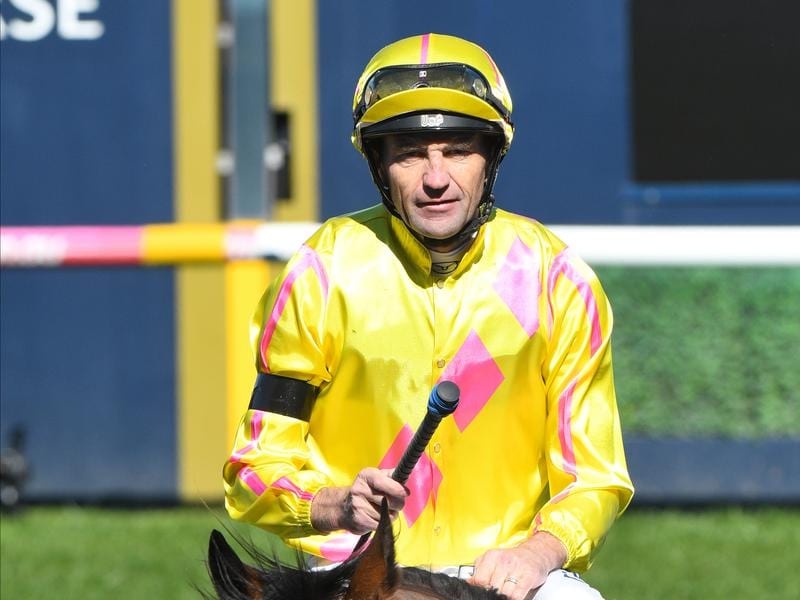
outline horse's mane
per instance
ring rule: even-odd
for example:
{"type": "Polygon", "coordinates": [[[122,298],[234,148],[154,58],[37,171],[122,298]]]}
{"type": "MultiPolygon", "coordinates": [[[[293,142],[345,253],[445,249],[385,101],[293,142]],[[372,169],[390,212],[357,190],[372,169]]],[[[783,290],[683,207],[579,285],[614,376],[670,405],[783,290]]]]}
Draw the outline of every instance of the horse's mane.
{"type": "MultiPolygon", "coordinates": [[[[242,590],[242,582],[230,577],[224,577],[216,580],[216,596],[204,594],[208,600],[252,600],[255,590],[264,599],[273,599],[287,598],[298,599],[341,598],[346,591],[361,557],[351,559],[332,569],[313,571],[307,568],[302,554],[298,553],[299,568],[291,567],[261,552],[249,542],[236,538],[252,561],[254,579],[249,590],[242,590]]],[[[404,588],[423,590],[443,598],[467,600],[498,600],[505,597],[494,592],[470,585],[461,579],[415,567],[398,568],[399,578],[404,588]]],[[[214,531],[211,538],[222,535],[214,531]]]]}
{"type": "Polygon", "coordinates": [[[495,591],[473,586],[460,579],[414,567],[401,568],[396,565],[394,554],[394,539],[385,500],[381,510],[381,522],[365,552],[353,556],[343,563],[329,570],[310,570],[301,552],[297,554],[298,568],[293,567],[279,561],[276,556],[259,551],[255,545],[230,532],[251,559],[251,564],[244,564],[219,531],[212,531],[209,542],[208,568],[215,591],[215,595],[203,594],[207,599],[232,600],[320,600],[332,600],[388,597],[393,591],[408,590],[433,598],[473,600],[500,600],[506,597],[495,591]]]}
{"type": "Polygon", "coordinates": [[[331,569],[325,570],[310,570],[301,551],[297,553],[298,568],[281,562],[273,555],[269,555],[259,550],[254,544],[243,539],[239,536],[234,536],[252,563],[246,566],[235,555],[222,534],[215,529],[211,534],[210,544],[216,552],[210,552],[208,566],[217,595],[204,594],[208,600],[252,600],[259,597],[265,600],[289,598],[295,599],[340,598],[347,589],[357,565],[357,559],[351,559],[331,569]],[[238,575],[242,570],[245,576],[238,575]]]}
{"type": "Polygon", "coordinates": [[[435,593],[443,598],[467,600],[499,600],[507,598],[494,590],[489,590],[468,584],[465,580],[440,573],[433,572],[420,568],[409,567],[400,569],[400,578],[405,588],[420,588],[435,593]]]}

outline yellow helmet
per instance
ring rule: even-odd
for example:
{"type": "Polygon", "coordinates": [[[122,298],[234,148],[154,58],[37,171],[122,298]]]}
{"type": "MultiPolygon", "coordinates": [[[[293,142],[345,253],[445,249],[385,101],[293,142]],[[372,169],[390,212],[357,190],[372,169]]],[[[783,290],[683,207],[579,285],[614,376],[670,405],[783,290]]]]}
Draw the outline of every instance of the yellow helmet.
{"type": "Polygon", "coordinates": [[[507,152],[513,138],[514,128],[511,120],[512,104],[510,93],[498,68],[488,53],[476,44],[454,36],[430,33],[399,40],[381,49],[370,61],[359,79],[353,98],[354,127],[351,137],[352,144],[366,157],[373,178],[389,211],[406,222],[394,206],[387,183],[381,176],[379,141],[383,136],[400,133],[420,133],[436,131],[480,133],[492,140],[490,154],[487,158],[483,195],[476,214],[454,238],[467,238],[490,218],[494,202],[492,192],[499,164],[507,152]]]}
{"type": "Polygon", "coordinates": [[[399,40],[381,49],[370,61],[359,79],[353,98],[354,128],[351,139],[357,150],[366,155],[364,143],[369,137],[401,132],[440,130],[474,130],[503,134],[500,156],[507,152],[513,138],[514,129],[511,120],[512,100],[501,73],[488,53],[476,44],[454,36],[429,33],[399,40]]]}

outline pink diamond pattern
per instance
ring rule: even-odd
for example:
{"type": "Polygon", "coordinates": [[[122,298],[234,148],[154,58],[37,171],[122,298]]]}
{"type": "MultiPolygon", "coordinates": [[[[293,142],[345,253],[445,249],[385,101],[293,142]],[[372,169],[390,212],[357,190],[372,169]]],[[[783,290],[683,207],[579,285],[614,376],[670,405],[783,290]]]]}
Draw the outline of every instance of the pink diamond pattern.
{"type": "Polygon", "coordinates": [[[439,381],[448,380],[459,386],[461,393],[459,404],[453,416],[458,427],[463,432],[466,428],[483,408],[504,379],[503,374],[477,333],[473,330],[443,373],[439,381]]]}
{"type": "Polygon", "coordinates": [[[333,562],[342,562],[348,559],[352,554],[355,547],[360,539],[360,536],[350,533],[345,532],[340,534],[335,534],[329,537],[320,547],[320,553],[324,558],[333,562]]]}
{"type": "Polygon", "coordinates": [[[534,260],[534,252],[517,237],[510,250],[493,286],[496,292],[509,308],[521,326],[529,336],[533,335],[539,327],[538,314],[538,301],[541,291],[538,261],[534,260]]]}
{"type": "MultiPolygon", "coordinates": [[[[419,517],[431,497],[435,500],[438,488],[443,478],[438,467],[424,452],[412,471],[405,485],[411,492],[406,502],[403,512],[410,528],[419,517]]],[[[405,424],[381,461],[379,467],[383,469],[394,468],[399,462],[403,453],[413,438],[414,432],[409,425],[405,424]]]]}

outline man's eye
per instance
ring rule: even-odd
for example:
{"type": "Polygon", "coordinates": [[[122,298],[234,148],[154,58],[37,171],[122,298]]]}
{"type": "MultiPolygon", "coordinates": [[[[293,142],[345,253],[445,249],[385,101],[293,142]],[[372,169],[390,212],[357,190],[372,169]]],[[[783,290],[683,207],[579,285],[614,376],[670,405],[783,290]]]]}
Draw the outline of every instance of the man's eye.
{"type": "Polygon", "coordinates": [[[420,157],[424,154],[418,150],[408,150],[410,151],[405,151],[397,154],[395,160],[400,162],[415,159],[420,157]]]}
{"type": "Polygon", "coordinates": [[[447,152],[448,156],[456,158],[462,158],[472,154],[472,150],[469,148],[458,147],[460,148],[452,148],[447,152]]]}

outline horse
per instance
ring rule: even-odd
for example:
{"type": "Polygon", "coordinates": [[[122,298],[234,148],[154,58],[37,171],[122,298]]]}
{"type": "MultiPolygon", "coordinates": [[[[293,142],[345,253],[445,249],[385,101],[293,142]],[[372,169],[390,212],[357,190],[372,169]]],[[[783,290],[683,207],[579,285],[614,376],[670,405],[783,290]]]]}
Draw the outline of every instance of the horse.
{"type": "Polygon", "coordinates": [[[310,570],[301,562],[299,569],[285,565],[249,547],[248,554],[256,561],[255,565],[245,564],[227,542],[223,534],[216,530],[212,531],[209,541],[207,566],[216,595],[207,597],[222,600],[465,600],[502,600],[507,597],[495,590],[474,586],[461,579],[415,567],[399,567],[395,561],[394,539],[388,508],[384,500],[379,525],[366,549],[353,555],[340,565],[328,570],[310,570]]]}

